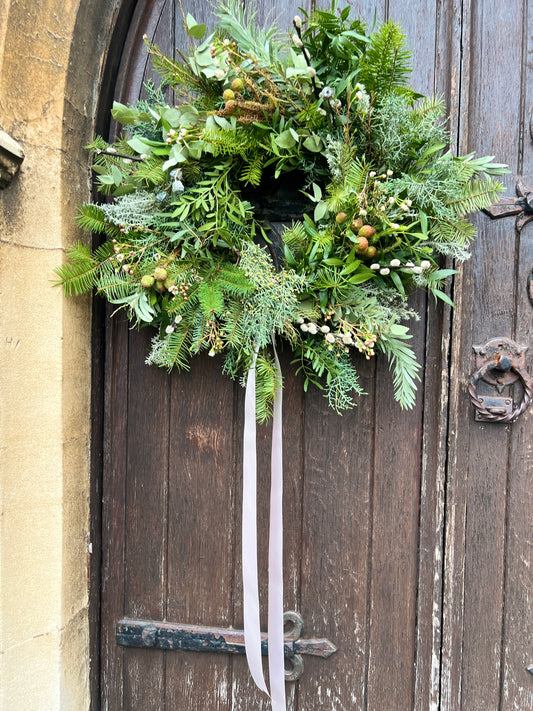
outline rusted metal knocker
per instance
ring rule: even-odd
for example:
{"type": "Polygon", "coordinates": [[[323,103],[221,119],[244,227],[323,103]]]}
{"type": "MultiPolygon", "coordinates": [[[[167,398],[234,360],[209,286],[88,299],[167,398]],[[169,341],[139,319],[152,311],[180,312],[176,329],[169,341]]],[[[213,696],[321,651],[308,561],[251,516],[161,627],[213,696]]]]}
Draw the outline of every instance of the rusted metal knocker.
{"type": "Polygon", "coordinates": [[[502,422],[512,422],[525,412],[533,397],[533,380],[526,370],[525,363],[525,354],[528,346],[521,346],[509,339],[496,337],[483,346],[474,346],[477,369],[471,377],[469,389],[471,400],[476,410],[475,417],[477,421],[502,422]],[[512,396],[498,396],[485,395],[478,393],[478,387],[481,382],[494,386],[500,394],[504,387],[520,381],[523,391],[521,402],[515,406],[512,396]]]}

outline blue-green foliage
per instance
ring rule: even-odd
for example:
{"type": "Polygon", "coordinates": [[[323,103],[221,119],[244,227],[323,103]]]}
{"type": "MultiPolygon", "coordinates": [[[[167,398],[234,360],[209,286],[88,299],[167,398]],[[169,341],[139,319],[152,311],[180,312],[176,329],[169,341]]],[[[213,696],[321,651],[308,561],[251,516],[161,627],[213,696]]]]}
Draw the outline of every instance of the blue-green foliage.
{"type": "Polygon", "coordinates": [[[219,23],[211,32],[189,14],[185,20],[192,48],[189,56],[169,57],[147,41],[147,49],[162,78],[162,88],[148,84],[145,98],[134,107],[115,103],[111,114],[124,129],[112,145],[97,136],[90,145],[95,181],[106,202],[80,206],[78,226],[106,242],[92,251],[80,243],[68,252],[66,263],[57,269],[58,281],[68,296],[94,289],[119,308],[125,308],[134,323],[158,327],[148,362],[168,368],[188,369],[191,357],[202,351],[224,358],[223,370],[232,376],[247,372],[257,350],[258,418],[268,418],[278,378],[270,350],[273,337],[287,341],[306,386],[320,386],[337,412],[355,405],[353,396],[361,392],[352,357],[354,350],[370,360],[379,349],[390,360],[396,397],[402,407],[413,407],[419,368],[401,320],[412,315],[406,300],[412,288],[421,287],[448,304],[445,282],[454,271],[438,267],[439,254],[465,259],[475,231],[467,215],[494,202],[501,188],[498,178],[506,169],[489,157],[453,156],[442,99],[420,96],[409,87],[410,58],[400,26],[389,21],[370,31],[360,19],[350,17],[350,7],[314,11],[295,18],[291,38],[279,34],[273,21],[261,29],[253,12],[239,0],[220,0],[215,11],[219,23]],[[280,184],[301,187],[300,198],[307,200],[300,219],[291,222],[276,242],[257,209],[287,200],[280,184]],[[168,105],[165,98],[170,88],[178,98],[175,106],[168,105]],[[295,175],[284,184],[286,172],[295,175]]]}

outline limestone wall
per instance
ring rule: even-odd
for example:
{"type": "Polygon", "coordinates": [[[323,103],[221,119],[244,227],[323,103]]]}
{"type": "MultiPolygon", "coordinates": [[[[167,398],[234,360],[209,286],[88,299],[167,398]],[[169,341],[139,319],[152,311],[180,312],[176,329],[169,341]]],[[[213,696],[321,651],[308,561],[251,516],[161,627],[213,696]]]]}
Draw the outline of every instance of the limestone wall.
{"type": "Polygon", "coordinates": [[[64,299],[60,290],[51,287],[54,267],[61,262],[65,248],[81,236],[74,227],[76,204],[89,196],[88,158],[82,148],[91,135],[102,63],[120,0],[3,0],[0,16],[0,127],[22,145],[26,157],[12,185],[0,192],[0,442],[1,450],[0,467],[0,709],[14,711],[82,710],[89,708],[88,586],[88,560],[91,322],[90,299],[64,299]]]}

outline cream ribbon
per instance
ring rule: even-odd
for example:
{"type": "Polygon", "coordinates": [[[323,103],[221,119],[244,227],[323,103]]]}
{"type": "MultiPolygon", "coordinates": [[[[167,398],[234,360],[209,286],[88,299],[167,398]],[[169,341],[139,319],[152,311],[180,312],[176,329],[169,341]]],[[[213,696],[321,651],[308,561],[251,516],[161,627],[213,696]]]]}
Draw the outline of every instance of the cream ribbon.
{"type": "MultiPolygon", "coordinates": [[[[256,348],[246,382],[243,455],[242,565],[245,649],[250,673],[257,687],[268,694],[262,666],[257,554],[257,462],[256,439],[256,365],[258,348],[256,348]]],[[[271,470],[268,601],[268,653],[272,711],[286,711],[284,660],[283,583],[283,529],[282,506],[283,481],[282,440],[282,400],[281,371],[273,339],[274,356],[277,373],[273,412],[271,470]]]]}

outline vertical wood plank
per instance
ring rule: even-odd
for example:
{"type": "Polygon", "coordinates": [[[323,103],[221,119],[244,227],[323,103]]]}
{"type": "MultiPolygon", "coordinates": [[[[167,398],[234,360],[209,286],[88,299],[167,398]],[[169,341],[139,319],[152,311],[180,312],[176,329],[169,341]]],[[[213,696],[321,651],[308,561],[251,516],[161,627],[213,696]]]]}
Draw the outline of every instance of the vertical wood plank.
{"type": "MultiPolygon", "coordinates": [[[[506,502],[510,429],[499,424],[474,423],[466,392],[466,383],[473,366],[472,345],[485,342],[494,335],[512,336],[515,309],[514,290],[516,247],[513,225],[503,221],[491,223],[485,215],[476,218],[480,231],[473,258],[457,281],[458,287],[452,382],[459,385],[452,393],[449,482],[447,497],[449,510],[446,534],[445,639],[443,658],[443,709],[474,709],[499,708],[501,673],[502,613],[504,603],[506,502]]],[[[497,155],[500,160],[512,163],[520,139],[520,43],[509,39],[522,36],[523,4],[519,1],[502,4],[494,2],[464,4],[464,76],[461,94],[461,148],[497,155]]]]}
{"type": "MultiPolygon", "coordinates": [[[[171,621],[224,626],[231,625],[232,571],[234,552],[234,506],[233,473],[235,465],[233,443],[233,383],[220,372],[220,362],[205,355],[196,359],[189,373],[172,375],[170,450],[167,605],[166,618],[171,621]]],[[[218,654],[182,652],[169,652],[167,658],[166,708],[197,710],[228,708],[231,670],[229,657],[218,654]]]]}
{"type": "MultiPolygon", "coordinates": [[[[533,664],[533,618],[531,601],[533,588],[533,489],[530,482],[533,469],[533,414],[531,408],[512,425],[512,438],[509,456],[508,497],[505,585],[505,606],[502,659],[501,711],[533,708],[533,685],[531,675],[525,670],[533,664]]],[[[525,4],[523,10],[521,110],[520,120],[523,128],[520,143],[517,147],[516,164],[517,173],[526,176],[533,174],[533,139],[529,125],[533,103],[533,77],[527,60],[533,49],[533,17],[525,4]]],[[[516,313],[515,340],[521,344],[529,345],[528,372],[533,374],[533,305],[528,298],[526,284],[533,262],[533,233],[530,225],[524,228],[518,239],[516,278],[516,313]]]]}
{"type": "MultiPolygon", "coordinates": [[[[283,496],[284,539],[283,554],[284,586],[284,610],[300,610],[301,546],[302,466],[302,454],[304,431],[303,383],[301,378],[295,376],[290,351],[279,351],[280,363],[284,380],[283,399],[283,475],[284,479],[283,496]]],[[[258,563],[262,629],[267,630],[268,584],[268,539],[271,447],[271,425],[257,427],[258,497],[258,563]]],[[[236,507],[235,514],[237,538],[238,542],[235,553],[234,600],[234,626],[243,629],[241,548],[242,496],[242,464],[243,403],[244,393],[242,389],[238,394],[238,407],[235,423],[235,436],[237,440],[238,462],[236,469],[236,507]]],[[[245,659],[234,657],[233,664],[232,711],[245,711],[250,708],[269,710],[270,702],[255,686],[250,676],[245,659]]],[[[297,709],[298,684],[288,682],[286,689],[288,709],[297,709]]],[[[265,677],[268,681],[268,663],[265,657],[264,662],[265,677]]]]}
{"type": "MultiPolygon", "coordinates": [[[[404,412],[393,402],[390,376],[385,359],[378,361],[376,379],[374,481],[373,504],[373,526],[371,562],[370,635],[368,694],[368,709],[406,710],[412,708],[414,701],[414,676],[417,580],[418,520],[419,514],[422,404],[420,399],[412,411],[404,412]]],[[[420,363],[424,352],[424,320],[412,326],[414,350],[420,363]]],[[[413,306],[424,313],[424,295],[416,295],[413,306]]]]}
{"type": "MultiPolygon", "coordinates": [[[[147,328],[142,331],[130,333],[128,390],[129,407],[127,425],[128,437],[127,460],[127,478],[125,528],[124,615],[136,619],[163,619],[165,611],[165,585],[167,538],[167,481],[169,466],[169,377],[163,369],[146,367],[144,361],[152,334],[147,328]]],[[[164,686],[164,653],[158,650],[126,649],[124,653],[124,704],[126,709],[163,707],[165,691],[164,686]]]]}
{"type": "Polygon", "coordinates": [[[149,79],[153,79],[157,87],[161,80],[153,70],[142,36],[146,33],[151,41],[160,44],[162,51],[173,53],[172,33],[174,24],[172,11],[173,5],[172,0],[146,0],[137,4],[132,20],[130,28],[124,47],[114,95],[117,100],[127,104],[135,104],[140,97],[144,95],[143,84],[149,79]]]}
{"type": "Polygon", "coordinates": [[[104,474],[102,493],[102,539],[103,543],[101,585],[101,707],[106,711],[112,709],[122,710],[123,706],[123,659],[122,650],[118,650],[115,643],[115,621],[122,615],[124,600],[124,540],[126,473],[127,429],[128,404],[127,369],[124,365],[128,358],[128,326],[120,316],[110,320],[107,308],[106,331],[106,353],[107,373],[104,398],[105,413],[104,430],[112,433],[112,438],[104,438],[103,466],[104,474]]]}
{"type": "Polygon", "coordinates": [[[301,607],[308,637],[326,637],[337,646],[337,652],[327,660],[306,658],[304,675],[299,683],[299,708],[306,711],[322,709],[366,708],[366,683],[368,648],[367,616],[369,603],[369,542],[371,537],[372,495],[372,464],[374,453],[374,383],[375,363],[366,361],[361,357],[356,362],[362,386],[368,394],[360,398],[356,409],[339,416],[332,411],[323,395],[315,389],[308,391],[305,414],[305,431],[302,563],[302,596],[301,607]]]}

